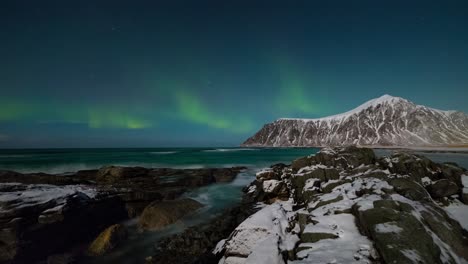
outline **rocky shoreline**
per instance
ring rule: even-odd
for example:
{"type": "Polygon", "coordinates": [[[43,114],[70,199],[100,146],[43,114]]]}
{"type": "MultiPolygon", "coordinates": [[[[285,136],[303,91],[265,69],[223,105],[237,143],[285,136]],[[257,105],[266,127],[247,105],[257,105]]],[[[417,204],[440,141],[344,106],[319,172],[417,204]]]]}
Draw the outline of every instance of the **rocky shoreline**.
{"type": "MultiPolygon", "coordinates": [[[[107,250],[98,250],[100,255],[113,248],[111,239],[123,237],[112,234],[121,234],[118,227],[107,229],[127,219],[138,217],[146,210],[154,209],[154,205],[161,206],[170,201],[176,199],[189,190],[214,183],[231,182],[244,168],[240,167],[212,169],[171,169],[167,168],[153,169],[138,167],[120,167],[110,166],[95,170],[79,171],[73,174],[57,175],[41,173],[25,174],[9,171],[0,171],[0,263],[74,263],[84,255],[93,252],[93,248],[88,249],[89,244],[104,230],[105,243],[91,243],[102,247],[107,250]]],[[[162,224],[169,224],[184,215],[173,215],[172,211],[167,213],[168,220],[162,224]]],[[[151,220],[152,214],[145,218],[151,220]]],[[[142,230],[148,227],[142,225],[142,230]]]]}
{"type": "MultiPolygon", "coordinates": [[[[377,157],[372,149],[352,147],[341,148],[325,148],[316,154],[294,160],[290,165],[276,164],[257,173],[254,181],[245,188],[241,203],[206,223],[186,228],[183,232],[161,239],[154,247],[154,255],[146,257],[146,263],[219,263],[223,264],[254,263],[468,263],[468,231],[468,172],[454,163],[436,163],[422,156],[398,150],[388,157],[377,157]]],[[[158,230],[195,211],[203,205],[191,199],[177,199],[186,191],[212,183],[232,181],[243,168],[176,170],[115,167],[106,167],[99,170],[81,171],[71,175],[21,174],[10,172],[0,172],[0,263],[76,263],[84,253],[93,256],[105,254],[126,237],[125,229],[118,224],[125,219],[139,217],[138,225],[141,230],[158,230]]]]}
{"type": "Polygon", "coordinates": [[[157,252],[147,263],[344,263],[468,263],[468,224],[466,220],[468,212],[468,178],[466,170],[453,163],[435,163],[425,157],[404,152],[396,152],[388,157],[377,158],[371,149],[350,147],[345,148],[324,149],[315,155],[298,159],[290,165],[278,164],[258,173],[255,180],[245,190],[243,205],[235,210],[240,219],[232,220],[233,211],[228,211],[210,224],[194,227],[180,234],[170,237],[159,243],[157,252]],[[224,218],[225,224],[234,227],[230,232],[219,227],[224,218]],[[209,237],[222,237],[221,233],[227,234],[215,244],[209,237]]]}

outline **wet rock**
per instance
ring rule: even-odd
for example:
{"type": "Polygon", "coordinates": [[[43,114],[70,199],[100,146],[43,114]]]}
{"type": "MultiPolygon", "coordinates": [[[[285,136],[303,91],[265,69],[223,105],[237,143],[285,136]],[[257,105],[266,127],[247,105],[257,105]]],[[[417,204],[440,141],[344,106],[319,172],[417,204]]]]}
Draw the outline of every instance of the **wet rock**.
{"type": "Polygon", "coordinates": [[[233,180],[237,174],[245,168],[241,167],[213,169],[174,169],[166,168],[150,169],[138,167],[128,167],[110,166],[95,170],[87,170],[61,175],[38,173],[25,174],[8,171],[0,171],[0,262],[29,263],[36,261],[45,260],[47,256],[65,252],[76,245],[93,240],[100,231],[112,224],[129,218],[139,216],[147,205],[154,201],[175,199],[188,190],[217,182],[225,182],[233,180]],[[93,190],[93,195],[89,194],[86,190],[93,190]]]}
{"type": "Polygon", "coordinates": [[[107,253],[117,246],[117,244],[121,242],[126,239],[127,235],[127,231],[125,227],[119,224],[115,224],[107,228],[102,232],[98,236],[90,245],[88,249],[88,254],[92,256],[99,256],[103,255],[107,253]]]}
{"type": "Polygon", "coordinates": [[[179,220],[183,217],[187,215],[192,213],[203,206],[202,204],[194,200],[187,198],[183,199],[168,201],[157,201],[150,204],[145,208],[139,219],[138,224],[140,229],[145,230],[159,230],[179,220]]]}
{"type": "Polygon", "coordinates": [[[76,186],[32,185],[18,184],[7,184],[9,191],[1,192],[0,237],[0,262],[29,263],[45,259],[47,256],[62,252],[68,248],[90,240],[103,228],[116,221],[120,221],[126,218],[126,214],[123,204],[117,197],[100,192],[90,187],[76,186]]]}
{"type": "Polygon", "coordinates": [[[257,210],[249,203],[245,203],[225,211],[219,216],[207,223],[188,228],[183,232],[164,239],[158,243],[155,254],[147,259],[147,263],[178,263],[182,264],[189,263],[218,263],[220,256],[225,252],[221,251],[213,254],[213,250],[219,241],[226,238],[237,226],[249,216],[257,210]]]}
{"type": "Polygon", "coordinates": [[[233,181],[239,172],[245,169],[245,167],[235,167],[231,169],[213,169],[213,176],[215,180],[215,182],[220,183],[224,183],[233,181]]]}
{"type": "Polygon", "coordinates": [[[125,179],[133,178],[141,176],[148,175],[147,174],[149,170],[145,168],[141,167],[131,167],[111,166],[100,168],[96,175],[96,180],[100,182],[103,182],[110,183],[125,179]]]}

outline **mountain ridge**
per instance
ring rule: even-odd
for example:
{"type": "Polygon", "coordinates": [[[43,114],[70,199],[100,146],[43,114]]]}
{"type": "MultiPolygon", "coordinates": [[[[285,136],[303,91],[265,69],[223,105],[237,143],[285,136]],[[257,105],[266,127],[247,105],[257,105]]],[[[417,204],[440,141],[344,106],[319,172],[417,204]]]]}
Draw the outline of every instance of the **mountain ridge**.
{"type": "Polygon", "coordinates": [[[318,147],[351,145],[370,146],[432,147],[439,146],[461,145],[468,144],[468,115],[460,111],[448,110],[440,110],[416,104],[406,99],[386,94],[380,97],[370,100],[351,110],[344,113],[314,119],[294,118],[281,118],[265,125],[254,135],[245,141],[241,146],[272,147],[299,147],[303,146],[318,147]]]}

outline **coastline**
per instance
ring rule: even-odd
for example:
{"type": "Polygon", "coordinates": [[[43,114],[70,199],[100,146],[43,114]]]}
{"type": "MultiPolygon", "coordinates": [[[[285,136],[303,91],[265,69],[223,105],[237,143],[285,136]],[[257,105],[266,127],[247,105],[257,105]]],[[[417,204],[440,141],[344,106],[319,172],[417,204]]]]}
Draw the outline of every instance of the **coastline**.
{"type": "MultiPolygon", "coordinates": [[[[356,145],[356,147],[375,149],[395,150],[410,151],[427,152],[432,153],[430,152],[445,153],[468,153],[468,146],[417,146],[413,147],[409,146],[393,146],[371,145],[356,145]]],[[[239,148],[253,148],[266,149],[270,148],[275,149],[282,149],[295,148],[302,149],[300,148],[308,149],[306,148],[314,149],[312,148],[320,149],[332,147],[340,147],[338,146],[265,146],[245,145],[247,146],[240,145],[239,148]]]]}

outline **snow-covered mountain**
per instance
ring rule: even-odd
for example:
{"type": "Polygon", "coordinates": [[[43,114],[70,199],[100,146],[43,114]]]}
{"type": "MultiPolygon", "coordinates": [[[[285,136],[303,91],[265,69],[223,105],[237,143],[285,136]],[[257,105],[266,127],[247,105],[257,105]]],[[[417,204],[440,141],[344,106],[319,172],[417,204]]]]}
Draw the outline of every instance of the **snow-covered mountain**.
{"type": "Polygon", "coordinates": [[[462,145],[468,144],[468,114],[456,111],[443,111],[415,104],[405,99],[388,95],[384,95],[378,98],[371,100],[348,112],[323,118],[311,119],[281,118],[272,123],[267,124],[254,135],[245,141],[242,146],[280,147],[297,146],[315,146],[319,147],[326,146],[354,145],[369,146],[439,146],[462,145]]]}

